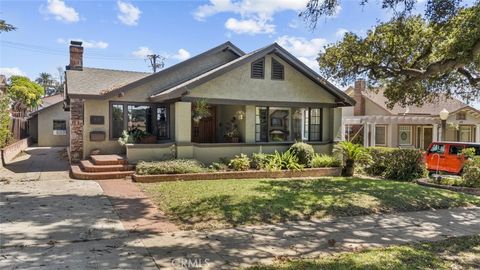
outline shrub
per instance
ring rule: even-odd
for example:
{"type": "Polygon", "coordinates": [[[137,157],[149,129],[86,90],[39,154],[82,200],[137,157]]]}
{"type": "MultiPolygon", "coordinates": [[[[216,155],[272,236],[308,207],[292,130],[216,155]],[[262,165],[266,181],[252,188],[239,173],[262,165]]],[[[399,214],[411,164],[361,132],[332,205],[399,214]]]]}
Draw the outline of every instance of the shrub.
{"type": "Polygon", "coordinates": [[[370,155],[372,159],[372,163],[368,164],[363,168],[365,172],[369,175],[376,176],[383,176],[387,168],[391,155],[388,153],[396,149],[395,148],[381,147],[370,147],[366,149],[370,155]]]}
{"type": "Polygon", "coordinates": [[[390,157],[388,165],[386,169],[384,177],[390,179],[401,181],[410,181],[419,178],[424,177],[427,173],[426,167],[423,158],[422,151],[417,149],[396,149],[390,152],[390,157]]]}
{"type": "Polygon", "coordinates": [[[344,169],[343,167],[342,174],[344,176],[353,176],[354,166],[355,168],[355,163],[369,164],[371,161],[371,156],[364,147],[358,144],[354,144],[348,141],[343,141],[334,146],[334,154],[336,155],[338,154],[342,156],[344,169]]]}
{"type": "Polygon", "coordinates": [[[140,175],[170,174],[195,173],[204,172],[205,170],[203,164],[198,161],[194,160],[180,159],[173,159],[175,160],[160,161],[148,162],[140,161],[136,166],[136,173],[140,175]]]}
{"type": "Polygon", "coordinates": [[[240,154],[239,156],[235,156],[234,158],[230,160],[229,167],[236,171],[245,171],[249,169],[250,167],[250,160],[248,156],[244,154],[240,154]]]}
{"type": "Polygon", "coordinates": [[[210,170],[217,171],[227,171],[228,169],[228,165],[222,162],[213,162],[209,167],[210,170]]]}
{"type": "Polygon", "coordinates": [[[297,156],[293,154],[290,150],[285,151],[283,154],[275,150],[275,154],[269,155],[268,160],[268,162],[265,167],[268,171],[276,171],[284,169],[287,170],[301,170],[304,168],[303,164],[300,164],[297,156]]]}
{"type": "Polygon", "coordinates": [[[463,169],[463,174],[462,176],[467,187],[473,187],[480,188],[480,156],[477,156],[465,162],[465,165],[463,169]]]}
{"type": "Polygon", "coordinates": [[[310,145],[306,143],[302,142],[296,142],[296,143],[292,145],[289,149],[290,152],[298,158],[298,162],[303,165],[308,166],[310,166],[310,164],[315,153],[313,147],[310,145]]]}
{"type": "Polygon", "coordinates": [[[267,154],[261,153],[254,153],[252,154],[251,163],[251,168],[259,170],[267,168],[266,167],[266,165],[269,161],[269,157],[272,156],[267,154]]]}
{"type": "Polygon", "coordinates": [[[320,154],[315,154],[311,162],[311,167],[313,168],[332,167],[337,167],[341,166],[341,161],[336,158],[335,157],[324,154],[318,155],[320,154]]]}

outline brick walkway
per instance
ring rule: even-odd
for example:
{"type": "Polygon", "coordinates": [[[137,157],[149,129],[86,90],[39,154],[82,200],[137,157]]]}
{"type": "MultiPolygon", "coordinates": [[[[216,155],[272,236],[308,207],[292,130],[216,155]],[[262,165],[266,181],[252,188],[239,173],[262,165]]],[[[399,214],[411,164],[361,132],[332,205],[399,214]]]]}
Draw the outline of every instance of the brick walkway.
{"type": "Polygon", "coordinates": [[[154,204],[134,183],[129,180],[120,179],[110,180],[97,180],[103,190],[105,195],[109,198],[115,210],[119,216],[126,230],[135,233],[145,234],[170,232],[178,230],[177,226],[168,220],[165,216],[154,204]]]}

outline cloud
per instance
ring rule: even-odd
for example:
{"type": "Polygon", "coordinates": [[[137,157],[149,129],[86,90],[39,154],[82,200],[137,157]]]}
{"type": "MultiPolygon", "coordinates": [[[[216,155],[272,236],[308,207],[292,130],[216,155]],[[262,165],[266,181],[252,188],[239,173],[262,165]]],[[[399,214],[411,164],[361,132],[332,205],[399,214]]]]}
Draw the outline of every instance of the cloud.
{"type": "Polygon", "coordinates": [[[41,8],[42,13],[53,16],[55,20],[62,21],[67,23],[71,23],[78,22],[80,19],[79,13],[72,7],[66,5],[64,1],[60,0],[48,0],[46,8],[44,7],[41,8]]]}
{"type": "Polygon", "coordinates": [[[8,78],[14,75],[22,76],[26,76],[26,73],[25,73],[17,67],[0,67],[0,74],[3,75],[5,75],[7,79],[8,78]]]}
{"type": "Polygon", "coordinates": [[[153,54],[153,51],[147,47],[141,46],[136,50],[132,52],[132,55],[138,58],[146,58],[147,55],[153,54]]]}
{"type": "Polygon", "coordinates": [[[107,42],[103,41],[85,40],[78,38],[71,38],[67,40],[68,39],[61,38],[57,38],[57,43],[64,44],[68,44],[73,40],[82,42],[83,47],[87,48],[102,49],[106,49],[109,45],[107,42]]]}
{"type": "Polygon", "coordinates": [[[251,34],[249,35],[268,33],[273,33],[275,30],[275,25],[271,24],[266,21],[255,20],[255,19],[238,20],[234,18],[230,18],[226,21],[225,26],[226,28],[238,34],[251,34]]]}
{"type": "Polygon", "coordinates": [[[227,29],[239,34],[251,34],[249,35],[272,33],[275,31],[275,26],[273,23],[273,17],[275,13],[288,10],[297,12],[305,8],[308,0],[258,0],[254,1],[248,0],[241,0],[237,1],[227,0],[210,0],[210,3],[199,6],[193,14],[195,20],[204,21],[209,17],[221,13],[232,13],[237,15],[241,18],[230,18],[225,22],[225,26],[227,29]]]}
{"type": "Polygon", "coordinates": [[[318,63],[316,59],[319,53],[324,50],[324,46],[327,44],[327,40],[320,38],[316,38],[308,40],[304,38],[300,37],[296,37],[284,35],[284,36],[279,37],[276,41],[279,45],[283,47],[294,55],[308,66],[314,70],[318,71],[318,63]]]}
{"type": "Polygon", "coordinates": [[[182,48],[181,49],[180,48],[176,54],[172,56],[172,58],[182,61],[183,61],[191,57],[191,53],[186,50],[182,48]]]}
{"type": "Polygon", "coordinates": [[[344,34],[349,32],[348,30],[343,28],[339,28],[335,33],[335,36],[338,38],[343,38],[344,34]]]}
{"type": "Polygon", "coordinates": [[[117,0],[117,7],[119,11],[119,13],[116,17],[124,24],[130,26],[134,26],[138,24],[138,21],[140,17],[141,12],[139,8],[135,6],[130,3],[127,3],[119,0],[118,2],[117,0]]]}

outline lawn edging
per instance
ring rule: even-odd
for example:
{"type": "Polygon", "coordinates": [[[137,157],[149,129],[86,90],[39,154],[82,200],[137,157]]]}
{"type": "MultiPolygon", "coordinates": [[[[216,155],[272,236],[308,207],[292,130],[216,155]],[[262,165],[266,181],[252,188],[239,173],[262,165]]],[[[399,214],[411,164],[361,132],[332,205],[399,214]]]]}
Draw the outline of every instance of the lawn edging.
{"type": "Polygon", "coordinates": [[[438,188],[459,192],[480,196],[480,188],[476,188],[466,187],[456,186],[444,185],[432,183],[426,178],[421,178],[423,179],[418,179],[417,182],[420,185],[430,187],[438,188]]]}
{"type": "Polygon", "coordinates": [[[235,179],[247,179],[270,178],[291,178],[312,177],[335,176],[341,176],[341,167],[331,167],[329,168],[308,168],[301,171],[292,171],[288,170],[276,171],[250,170],[252,171],[236,171],[214,172],[197,173],[177,174],[144,175],[140,175],[136,174],[132,175],[133,181],[137,182],[150,183],[155,182],[178,181],[210,180],[235,179]]]}

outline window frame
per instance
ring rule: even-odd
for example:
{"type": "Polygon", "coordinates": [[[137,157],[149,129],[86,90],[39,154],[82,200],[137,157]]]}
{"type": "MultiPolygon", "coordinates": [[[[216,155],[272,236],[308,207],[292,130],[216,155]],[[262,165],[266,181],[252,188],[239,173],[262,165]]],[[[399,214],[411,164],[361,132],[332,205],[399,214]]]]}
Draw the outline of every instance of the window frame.
{"type": "Polygon", "coordinates": [[[283,64],[282,64],[274,58],[272,56],[271,61],[271,80],[284,80],[285,78],[285,68],[283,64]],[[274,63],[280,66],[281,68],[281,78],[274,78],[274,63]]]}
{"type": "Polygon", "coordinates": [[[408,146],[413,145],[413,126],[409,125],[398,125],[398,145],[401,146],[408,146]],[[400,137],[401,127],[408,127],[410,132],[410,135],[409,144],[401,144],[400,141],[400,137]]]}
{"type": "Polygon", "coordinates": [[[388,136],[387,134],[388,130],[387,129],[387,125],[375,125],[375,146],[387,146],[387,140],[388,136]],[[376,128],[379,128],[377,127],[385,129],[384,130],[384,143],[382,144],[377,143],[377,139],[376,137],[378,133],[377,132],[376,128]]]}
{"type": "Polygon", "coordinates": [[[52,122],[52,131],[53,135],[58,136],[66,136],[67,134],[67,120],[63,119],[53,119],[52,122]],[[63,122],[65,127],[64,129],[55,129],[55,122],[63,122]]]}
{"type": "Polygon", "coordinates": [[[255,61],[251,62],[251,74],[250,78],[253,79],[265,79],[265,59],[264,57],[260,59],[258,59],[255,61]],[[261,62],[262,64],[262,76],[260,77],[254,77],[253,66],[257,63],[258,63],[261,62]]]}
{"type": "Polygon", "coordinates": [[[150,121],[152,124],[152,134],[156,136],[160,140],[169,140],[171,136],[170,132],[171,128],[170,117],[170,107],[168,103],[161,103],[139,102],[117,101],[109,101],[109,113],[108,117],[109,123],[109,140],[118,140],[119,137],[113,137],[113,115],[112,113],[114,105],[121,105],[123,109],[123,127],[122,131],[128,129],[128,106],[149,106],[151,111],[150,114],[150,121]],[[161,107],[165,107],[166,109],[167,117],[166,121],[167,127],[167,138],[159,138],[157,134],[157,108],[161,107]]]}

